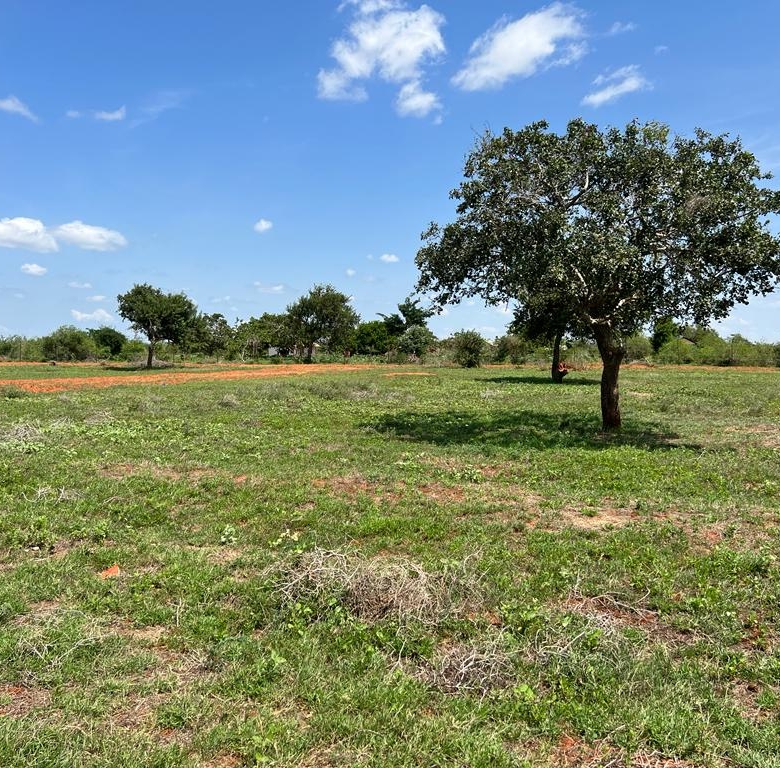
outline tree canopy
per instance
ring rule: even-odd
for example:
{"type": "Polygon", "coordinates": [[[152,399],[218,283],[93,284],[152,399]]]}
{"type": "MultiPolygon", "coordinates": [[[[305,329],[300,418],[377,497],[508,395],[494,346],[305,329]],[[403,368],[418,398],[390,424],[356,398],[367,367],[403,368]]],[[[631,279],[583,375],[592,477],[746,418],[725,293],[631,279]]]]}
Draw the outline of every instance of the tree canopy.
{"type": "Polygon", "coordinates": [[[306,361],[311,362],[315,343],[326,344],[330,350],[340,349],[349,342],[353,331],[359,322],[359,317],[349,304],[350,298],[330,285],[316,285],[305,295],[286,308],[294,339],[306,349],[306,361]]]}
{"type": "Polygon", "coordinates": [[[657,318],[666,317],[703,324],[726,315],[735,303],[746,303],[752,294],[770,292],[780,276],[780,239],[769,230],[769,215],[780,213],[780,193],[760,185],[770,175],[762,173],[754,156],[738,140],[697,130],[692,137],[672,137],[667,126],[654,122],[604,130],[578,119],[570,122],[564,135],[551,132],[546,122],[536,122],[516,132],[506,128],[501,135],[484,134],[466,160],[463,183],[450,194],[458,202],[456,220],[442,227],[434,223],[424,235],[425,243],[418,253],[418,290],[430,293],[440,305],[478,294],[491,304],[515,300],[521,307],[567,300],[573,319],[595,339],[603,362],[601,389],[602,422],[605,430],[621,426],[617,377],[625,351],[625,339],[657,318]]]}
{"type": "Polygon", "coordinates": [[[148,341],[147,369],[152,367],[155,347],[160,341],[180,342],[197,321],[197,307],[184,293],[166,294],[159,289],[147,284],[136,284],[133,288],[117,297],[119,315],[130,323],[133,330],[144,334],[148,341]]]}

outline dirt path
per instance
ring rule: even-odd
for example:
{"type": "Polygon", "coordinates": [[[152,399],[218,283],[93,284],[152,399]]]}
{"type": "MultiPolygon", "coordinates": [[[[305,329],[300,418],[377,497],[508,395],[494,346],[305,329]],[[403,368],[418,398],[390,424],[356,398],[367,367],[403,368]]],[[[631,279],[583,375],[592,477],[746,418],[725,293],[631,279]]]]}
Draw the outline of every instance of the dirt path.
{"type": "Polygon", "coordinates": [[[29,392],[48,393],[87,388],[99,388],[137,384],[160,385],[170,385],[196,381],[223,380],[242,380],[281,376],[294,376],[329,372],[336,373],[373,370],[378,366],[365,365],[320,364],[293,364],[289,365],[275,365],[271,367],[230,369],[213,371],[182,371],[159,373],[80,377],[39,379],[12,379],[0,380],[0,387],[4,386],[15,387],[29,392]]]}

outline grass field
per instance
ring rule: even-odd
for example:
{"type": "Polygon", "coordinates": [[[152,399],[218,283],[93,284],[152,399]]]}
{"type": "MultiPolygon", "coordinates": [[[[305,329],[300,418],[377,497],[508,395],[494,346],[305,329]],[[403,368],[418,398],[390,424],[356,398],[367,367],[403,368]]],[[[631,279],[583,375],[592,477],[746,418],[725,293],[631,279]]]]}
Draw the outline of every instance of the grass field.
{"type": "Polygon", "coordinates": [[[780,371],[740,372],[725,370],[627,369],[620,375],[625,429],[619,436],[600,434],[598,372],[573,373],[561,388],[548,383],[546,373],[528,369],[426,370],[426,375],[389,375],[385,368],[346,372],[334,365],[332,372],[301,377],[128,386],[33,395],[11,387],[0,393],[0,767],[70,768],[293,766],[471,766],[780,766],[780,371]]]}

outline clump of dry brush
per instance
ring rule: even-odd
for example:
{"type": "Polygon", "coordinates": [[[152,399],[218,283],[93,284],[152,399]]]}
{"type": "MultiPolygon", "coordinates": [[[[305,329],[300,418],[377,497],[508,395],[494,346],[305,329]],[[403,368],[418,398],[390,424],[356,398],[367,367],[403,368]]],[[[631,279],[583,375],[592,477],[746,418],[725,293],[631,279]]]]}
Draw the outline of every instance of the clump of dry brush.
{"type": "Polygon", "coordinates": [[[274,565],[272,571],[276,593],[285,605],[305,601],[310,604],[326,603],[335,599],[358,619],[367,622],[390,620],[400,625],[415,623],[431,627],[447,619],[460,618],[478,610],[484,605],[483,579],[475,570],[476,556],[448,565],[437,571],[426,570],[422,565],[407,557],[386,555],[367,557],[357,553],[314,548],[274,565]]]}

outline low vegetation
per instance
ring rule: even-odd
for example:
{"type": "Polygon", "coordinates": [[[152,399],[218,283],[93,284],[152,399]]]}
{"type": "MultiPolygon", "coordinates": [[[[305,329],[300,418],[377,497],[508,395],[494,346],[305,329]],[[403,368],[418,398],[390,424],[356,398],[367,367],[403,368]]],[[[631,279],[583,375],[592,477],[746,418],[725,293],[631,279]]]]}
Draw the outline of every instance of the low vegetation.
{"type": "Polygon", "coordinates": [[[116,387],[37,395],[10,388],[0,391],[0,761],[4,768],[180,766],[480,766],[776,766],[780,729],[780,480],[780,381],[773,371],[629,368],[623,372],[624,428],[618,435],[599,431],[597,376],[574,370],[559,387],[544,370],[501,368],[448,369],[376,368],[356,373],[335,369],[325,376],[116,387]]]}

